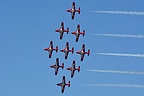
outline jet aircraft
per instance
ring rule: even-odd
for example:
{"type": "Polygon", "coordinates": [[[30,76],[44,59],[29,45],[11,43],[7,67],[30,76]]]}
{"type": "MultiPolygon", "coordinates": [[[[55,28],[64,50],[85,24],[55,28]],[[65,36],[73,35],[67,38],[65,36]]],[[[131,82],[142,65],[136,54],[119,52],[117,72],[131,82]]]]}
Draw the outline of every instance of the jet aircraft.
{"type": "Polygon", "coordinates": [[[51,40],[50,43],[49,48],[44,48],[45,51],[49,51],[49,58],[51,58],[53,50],[55,50],[57,53],[58,49],[58,46],[55,47],[57,48],[53,48],[53,42],[51,40]]]}
{"type": "Polygon", "coordinates": [[[82,45],[82,50],[76,52],[76,53],[81,55],[81,61],[83,61],[85,53],[86,55],[87,53],[89,57],[90,52],[90,49],[88,49],[88,52],[85,52],[85,44],[82,45]]]}
{"type": "Polygon", "coordinates": [[[72,21],[74,19],[75,13],[75,12],[79,12],[77,13],[80,14],[80,6],[77,11],[75,7],[75,2],[72,3],[72,8],[71,8],[65,11],[72,13],[71,14],[72,21]]]}
{"type": "Polygon", "coordinates": [[[79,73],[80,69],[80,66],[77,67],[79,68],[75,68],[75,61],[73,61],[72,67],[67,68],[67,70],[70,70],[71,72],[71,78],[73,78],[75,71],[76,70],[78,70],[79,73]]]}
{"type": "Polygon", "coordinates": [[[74,51],[74,47],[72,47],[72,50],[69,49],[69,44],[70,43],[66,42],[66,47],[63,49],[59,51],[66,53],[65,54],[65,59],[67,59],[69,51],[70,52],[72,52],[72,55],[74,51]]]}
{"type": "Polygon", "coordinates": [[[59,64],[59,58],[56,58],[56,63],[53,65],[49,67],[56,69],[55,70],[55,75],[59,74],[58,73],[59,68],[63,68],[62,69],[64,68],[64,64],[63,62],[61,67],[59,64]]]}
{"type": "Polygon", "coordinates": [[[60,39],[64,38],[63,37],[63,33],[66,32],[67,32],[67,35],[69,31],[69,27],[67,27],[66,31],[64,28],[64,22],[61,22],[61,27],[60,28],[55,30],[55,32],[59,32],[60,34],[60,39]]]}
{"type": "Polygon", "coordinates": [[[80,25],[78,24],[77,26],[77,30],[76,31],[71,33],[72,34],[76,35],[76,41],[77,43],[79,39],[79,35],[82,34],[84,37],[85,33],[85,30],[82,31],[84,32],[80,32],[80,25]]]}
{"type": "Polygon", "coordinates": [[[57,84],[57,86],[60,86],[61,88],[61,93],[64,93],[65,87],[66,86],[70,87],[70,81],[68,81],[68,85],[65,80],[65,76],[63,76],[62,81],[62,82],[57,84]]]}

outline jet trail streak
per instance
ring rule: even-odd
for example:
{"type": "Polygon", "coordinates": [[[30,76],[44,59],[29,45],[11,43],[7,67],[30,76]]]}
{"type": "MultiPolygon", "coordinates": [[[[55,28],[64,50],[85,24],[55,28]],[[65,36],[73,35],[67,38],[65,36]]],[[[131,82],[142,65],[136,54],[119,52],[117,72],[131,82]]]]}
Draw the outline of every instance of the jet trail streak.
{"type": "Polygon", "coordinates": [[[128,71],[124,71],[112,70],[86,70],[88,71],[97,72],[110,73],[125,74],[131,74],[144,75],[144,72],[136,72],[128,71]]]}
{"type": "Polygon", "coordinates": [[[136,85],[124,84],[87,84],[87,86],[95,86],[108,87],[123,87],[136,88],[144,88],[144,85],[136,85]]]}
{"type": "Polygon", "coordinates": [[[144,54],[124,54],[112,53],[97,53],[95,54],[104,55],[117,56],[132,57],[137,57],[144,58],[144,54]]]}
{"type": "Polygon", "coordinates": [[[96,35],[103,36],[116,37],[120,37],[133,38],[140,38],[140,39],[144,38],[144,35],[134,35],[122,34],[93,34],[96,35]]]}
{"type": "Polygon", "coordinates": [[[144,12],[140,12],[130,11],[92,11],[90,12],[102,13],[115,14],[130,15],[144,15],[144,12]]]}

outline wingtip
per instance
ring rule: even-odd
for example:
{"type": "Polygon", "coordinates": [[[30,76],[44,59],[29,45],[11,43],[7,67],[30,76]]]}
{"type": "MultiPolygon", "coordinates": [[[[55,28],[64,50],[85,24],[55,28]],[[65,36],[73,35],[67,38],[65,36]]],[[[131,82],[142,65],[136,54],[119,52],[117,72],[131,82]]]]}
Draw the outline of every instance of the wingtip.
{"type": "Polygon", "coordinates": [[[49,58],[51,58],[51,55],[49,55],[49,58]]]}
{"type": "Polygon", "coordinates": [[[62,63],[62,70],[64,67],[64,63],[62,63]]]}
{"type": "Polygon", "coordinates": [[[75,64],[75,60],[73,60],[73,64],[75,64]]]}
{"type": "Polygon", "coordinates": [[[81,58],[81,61],[83,61],[83,58],[81,58]]]}
{"type": "Polygon", "coordinates": [[[70,85],[70,81],[68,81],[68,87],[70,87],[71,83],[70,85]]]}
{"type": "Polygon", "coordinates": [[[56,71],[55,74],[56,75],[57,75],[56,71]]]}
{"type": "Polygon", "coordinates": [[[80,72],[80,65],[78,68],[78,72],[80,72]]]}

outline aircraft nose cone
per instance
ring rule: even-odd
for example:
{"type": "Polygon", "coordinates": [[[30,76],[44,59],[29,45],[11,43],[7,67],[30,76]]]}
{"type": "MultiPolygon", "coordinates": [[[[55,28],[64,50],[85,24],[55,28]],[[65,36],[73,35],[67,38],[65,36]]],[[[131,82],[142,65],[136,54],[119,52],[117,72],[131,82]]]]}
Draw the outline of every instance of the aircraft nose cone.
{"type": "Polygon", "coordinates": [[[56,66],[54,65],[49,66],[52,68],[53,68],[56,66]]]}
{"type": "Polygon", "coordinates": [[[71,68],[67,68],[67,70],[71,70],[71,68]]]}
{"type": "Polygon", "coordinates": [[[45,51],[49,50],[47,49],[49,48],[44,48],[45,51]]]}
{"type": "Polygon", "coordinates": [[[57,85],[58,86],[60,86],[59,82],[57,85]]]}
{"type": "Polygon", "coordinates": [[[55,32],[59,32],[58,28],[57,30],[56,28],[55,32]]]}
{"type": "Polygon", "coordinates": [[[65,10],[68,12],[69,12],[69,10],[65,10]]]}

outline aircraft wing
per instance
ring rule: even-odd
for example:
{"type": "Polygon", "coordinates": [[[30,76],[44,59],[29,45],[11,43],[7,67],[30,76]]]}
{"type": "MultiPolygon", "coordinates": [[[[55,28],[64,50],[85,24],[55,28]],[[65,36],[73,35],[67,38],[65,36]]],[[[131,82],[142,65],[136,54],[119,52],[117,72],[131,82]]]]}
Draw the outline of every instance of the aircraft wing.
{"type": "Polygon", "coordinates": [[[54,42],[50,41],[50,46],[53,50],[53,43],[54,42]]]}
{"type": "Polygon", "coordinates": [[[63,35],[63,31],[61,34],[60,32],[60,39],[62,39],[63,35]]]}
{"type": "Polygon", "coordinates": [[[76,36],[76,42],[78,42],[79,38],[79,34],[77,35],[76,36]]]}
{"type": "Polygon", "coordinates": [[[85,44],[83,44],[82,47],[83,52],[85,52],[85,44]]]}
{"type": "Polygon", "coordinates": [[[55,75],[59,74],[58,73],[58,68],[56,68],[55,71],[55,75]]]}
{"type": "Polygon", "coordinates": [[[64,93],[65,87],[66,86],[62,86],[61,89],[61,93],[64,93]]]}
{"type": "Polygon", "coordinates": [[[66,45],[66,49],[69,50],[69,43],[67,41],[66,45]]]}
{"type": "Polygon", "coordinates": [[[81,60],[82,62],[84,58],[84,54],[82,54],[81,56],[81,60]]]}
{"type": "Polygon", "coordinates": [[[72,67],[75,69],[75,61],[73,61],[72,67]]]}
{"type": "Polygon", "coordinates": [[[49,53],[49,57],[50,59],[52,55],[52,51],[50,51],[49,53]]]}
{"type": "Polygon", "coordinates": [[[68,52],[66,52],[65,54],[65,58],[66,60],[68,56],[68,52]]]}
{"type": "Polygon", "coordinates": [[[63,85],[64,84],[61,88],[62,88],[61,91],[63,93],[65,89],[65,83],[66,85],[65,80],[65,76],[63,76],[62,81],[63,85]]]}
{"type": "Polygon", "coordinates": [[[74,70],[71,71],[71,79],[74,75],[75,71],[75,62],[74,60],[72,66],[74,70]]]}
{"type": "Polygon", "coordinates": [[[77,30],[80,34],[80,25],[78,23],[77,28],[77,30]]]}
{"type": "Polygon", "coordinates": [[[65,76],[63,76],[62,81],[65,85],[66,84],[65,81],[65,76]]]}
{"type": "Polygon", "coordinates": [[[63,31],[64,29],[64,22],[61,22],[61,27],[63,31]]]}
{"type": "Polygon", "coordinates": [[[76,70],[72,70],[71,73],[71,78],[73,78],[75,71],[76,70]]]}
{"type": "Polygon", "coordinates": [[[75,11],[75,2],[72,3],[72,7],[75,11]]]}
{"type": "Polygon", "coordinates": [[[72,12],[71,15],[72,15],[72,19],[74,19],[75,13],[76,12],[72,12]]]}
{"type": "Polygon", "coordinates": [[[59,58],[56,58],[56,65],[59,66],[59,58]]]}

